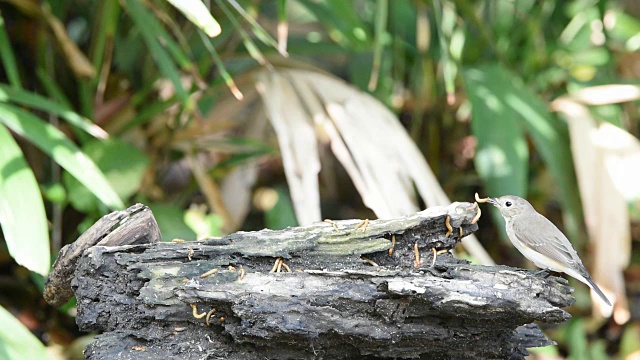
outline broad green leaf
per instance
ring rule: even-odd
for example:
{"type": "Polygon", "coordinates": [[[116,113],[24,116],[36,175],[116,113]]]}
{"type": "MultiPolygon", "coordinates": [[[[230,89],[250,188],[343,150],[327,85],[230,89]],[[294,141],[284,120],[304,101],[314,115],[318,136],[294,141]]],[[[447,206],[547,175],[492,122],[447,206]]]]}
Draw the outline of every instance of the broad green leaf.
{"type": "Polygon", "coordinates": [[[167,0],[188,18],[192,23],[200,28],[210,37],[214,37],[219,35],[221,31],[221,28],[219,24],[211,15],[208,9],[201,0],[167,0]]]}
{"type": "Polygon", "coordinates": [[[114,209],[121,209],[125,207],[123,203],[107,181],[102,173],[90,159],[77,148],[61,131],[32,114],[17,107],[4,103],[0,103],[0,121],[13,131],[31,142],[53,158],[53,160],[70,173],[84,185],[108,207],[114,209]]]}
{"type": "MultiPolygon", "coordinates": [[[[120,199],[125,201],[139,190],[148,162],[147,157],[139,150],[130,144],[118,139],[111,139],[104,141],[94,141],[87,144],[82,148],[82,152],[96,164],[120,199]]],[[[78,210],[85,212],[91,212],[99,209],[98,199],[92,195],[90,190],[81,184],[68,173],[64,173],[63,178],[65,186],[68,190],[68,198],[71,204],[78,210]]]]}
{"type": "Polygon", "coordinates": [[[277,230],[286,228],[290,226],[297,226],[298,224],[293,207],[292,201],[287,188],[281,187],[277,187],[275,190],[277,194],[277,201],[273,207],[265,212],[265,226],[270,229],[277,230]]]}
{"type": "Polygon", "coordinates": [[[22,90],[13,88],[0,84],[0,102],[14,102],[51,113],[59,116],[74,126],[97,138],[107,138],[108,134],[101,128],[86,118],[79,115],[71,110],[67,107],[54,102],[46,98],[36,94],[22,90]]]}
{"type": "Polygon", "coordinates": [[[579,318],[571,319],[566,329],[566,342],[569,349],[569,354],[571,359],[589,359],[588,352],[588,342],[586,332],[584,328],[584,321],[579,318]]]}
{"type": "MultiPolygon", "coordinates": [[[[476,109],[473,110],[474,120],[472,125],[475,133],[478,126],[482,125],[485,128],[478,131],[497,133],[489,136],[504,136],[505,131],[501,124],[506,121],[514,122],[529,134],[538,152],[558,185],[558,194],[562,202],[565,212],[564,224],[571,239],[576,240],[582,216],[578,189],[572,159],[568,134],[566,129],[549,112],[544,102],[523,84],[522,80],[497,64],[490,64],[465,71],[465,80],[473,108],[477,103],[484,104],[482,118],[493,116],[497,119],[488,120],[488,126],[483,123],[476,123],[476,109]]],[[[526,189],[526,177],[519,192],[512,194],[523,195],[526,189]]],[[[520,166],[527,166],[528,156],[520,156],[521,161],[526,162],[520,166]]],[[[476,166],[478,166],[480,151],[476,157],[476,166]]],[[[480,150],[480,137],[477,143],[480,150]]],[[[514,187],[511,191],[518,191],[514,187]]]]}
{"type": "Polygon", "coordinates": [[[12,360],[31,359],[41,359],[45,360],[50,358],[43,344],[19,321],[8,311],[4,307],[0,306],[0,333],[0,359],[12,360]]]}
{"type": "Polygon", "coordinates": [[[510,105],[505,102],[510,90],[511,79],[504,74],[491,67],[474,68],[464,71],[465,86],[472,106],[472,130],[477,139],[477,146],[475,160],[476,169],[484,181],[488,196],[499,196],[508,194],[522,196],[526,194],[528,178],[528,149],[523,131],[517,118],[519,116],[510,105]]]}
{"type": "Polygon", "coordinates": [[[44,275],[48,274],[50,266],[50,257],[49,238],[47,220],[43,202],[35,176],[24,158],[22,151],[9,132],[4,126],[0,124],[0,223],[9,252],[17,263],[31,270],[44,275]]]}

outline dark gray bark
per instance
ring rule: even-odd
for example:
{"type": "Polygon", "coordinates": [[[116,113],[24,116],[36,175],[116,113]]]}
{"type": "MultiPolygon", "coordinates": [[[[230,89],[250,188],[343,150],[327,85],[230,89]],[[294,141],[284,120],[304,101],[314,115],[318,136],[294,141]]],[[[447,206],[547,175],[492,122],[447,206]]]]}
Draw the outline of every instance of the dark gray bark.
{"type": "Polygon", "coordinates": [[[469,203],[455,203],[447,207],[435,207],[405,218],[371,221],[366,229],[354,230],[359,220],[336,221],[338,231],[328,222],[278,231],[240,232],[223,238],[206,241],[88,248],[77,263],[72,285],[78,301],[77,323],[82,331],[103,331],[84,353],[90,359],[156,359],[161,358],[204,359],[383,358],[524,358],[526,347],[543,346],[551,343],[532,322],[559,323],[571,317],[561,308],[573,302],[567,282],[560,278],[535,276],[533,272],[501,266],[475,266],[456,259],[448,252],[437,256],[435,266],[431,267],[433,252],[429,249],[450,250],[466,235],[478,229],[473,220],[478,210],[469,203]],[[277,258],[282,258],[292,272],[270,273],[277,258]],[[414,246],[417,240],[421,255],[420,266],[415,268],[414,246]],[[450,235],[445,223],[448,216],[453,229],[450,235]],[[193,306],[197,314],[209,314],[202,318],[194,317],[193,306]],[[391,256],[392,236],[396,242],[391,256]]]}

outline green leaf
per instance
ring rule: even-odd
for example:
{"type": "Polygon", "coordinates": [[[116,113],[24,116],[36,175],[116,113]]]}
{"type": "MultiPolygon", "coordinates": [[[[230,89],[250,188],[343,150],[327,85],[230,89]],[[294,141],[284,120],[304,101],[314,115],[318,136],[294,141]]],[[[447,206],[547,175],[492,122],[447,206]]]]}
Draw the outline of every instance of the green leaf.
{"type": "Polygon", "coordinates": [[[477,139],[477,146],[475,160],[476,169],[483,180],[489,196],[498,196],[507,194],[525,196],[527,188],[528,176],[528,149],[523,131],[517,119],[518,115],[505,101],[510,91],[511,78],[501,72],[495,67],[481,67],[483,68],[467,69],[464,73],[464,77],[467,93],[472,106],[472,130],[477,139]]]}
{"type": "Polygon", "coordinates": [[[185,212],[181,209],[173,205],[156,203],[157,204],[148,204],[149,208],[151,209],[161,231],[163,241],[170,241],[174,239],[195,240],[196,238],[196,234],[186,223],[184,219],[185,217],[185,212]]]}
{"type": "Polygon", "coordinates": [[[214,213],[208,214],[202,208],[196,207],[192,207],[185,211],[184,218],[185,223],[196,233],[196,239],[200,239],[212,236],[222,236],[223,234],[221,229],[224,222],[220,216],[214,213]]]}
{"type": "Polygon", "coordinates": [[[367,48],[371,42],[372,38],[369,30],[361,20],[356,11],[353,2],[340,0],[329,0],[320,2],[311,0],[300,0],[299,2],[304,6],[320,20],[323,25],[329,28],[329,34],[339,43],[344,47],[348,47],[350,51],[358,51],[367,48]]]}
{"type": "Polygon", "coordinates": [[[626,326],[623,331],[622,336],[620,342],[620,347],[619,354],[620,358],[626,358],[631,357],[632,354],[640,352],[640,341],[637,340],[640,339],[640,328],[636,325],[632,325],[630,326],[626,326]]]}
{"type": "Polygon", "coordinates": [[[0,306],[0,333],[0,358],[9,360],[28,359],[48,359],[50,358],[43,344],[19,321],[8,311],[4,307],[0,306]]]}
{"type": "Polygon", "coordinates": [[[219,24],[211,15],[208,9],[201,0],[167,0],[188,18],[192,23],[200,28],[210,37],[214,37],[219,35],[221,31],[221,28],[219,24]]]}
{"type": "Polygon", "coordinates": [[[178,98],[186,105],[190,103],[189,96],[182,84],[180,74],[175,64],[167,52],[160,43],[156,37],[159,33],[153,29],[163,29],[150,12],[145,9],[141,2],[137,0],[126,0],[127,11],[136,24],[151,54],[161,71],[173,84],[178,98]]]}
{"type": "Polygon", "coordinates": [[[571,152],[569,137],[566,127],[550,113],[546,104],[533,92],[527,88],[519,77],[498,65],[486,65],[480,69],[491,79],[486,85],[500,97],[509,110],[505,115],[522,126],[533,140],[536,150],[551,173],[558,187],[557,193],[563,208],[564,224],[570,240],[577,241],[582,238],[579,234],[582,222],[582,214],[580,198],[571,152]],[[502,91],[496,89],[500,82],[502,91]]]}
{"type": "MultiPolygon", "coordinates": [[[[126,200],[139,190],[148,162],[146,155],[130,144],[118,139],[111,139],[104,141],[94,141],[86,144],[82,149],[83,153],[94,162],[103,174],[120,199],[126,200]]],[[[98,199],[92,195],[90,190],[83,186],[67,172],[63,176],[63,181],[68,191],[68,198],[71,204],[78,210],[85,212],[91,212],[99,209],[98,199]]]]}
{"type": "Polygon", "coordinates": [[[16,64],[16,60],[10,43],[9,38],[4,25],[4,19],[0,12],[0,57],[4,66],[4,71],[12,87],[17,88],[22,88],[21,84],[20,77],[16,64]]]}
{"type": "Polygon", "coordinates": [[[90,159],[77,148],[61,131],[32,114],[14,106],[4,103],[0,103],[0,122],[4,124],[14,132],[27,139],[50,156],[61,166],[87,187],[108,207],[112,209],[124,209],[124,204],[111,187],[102,173],[90,159]]]}
{"type": "Polygon", "coordinates": [[[50,257],[49,238],[46,215],[43,202],[35,176],[24,158],[22,151],[9,132],[4,126],[0,125],[0,223],[9,252],[17,263],[31,270],[44,275],[48,274],[50,266],[50,257]]]}
{"type": "Polygon", "coordinates": [[[30,107],[48,112],[59,116],[74,126],[97,138],[107,138],[108,134],[101,128],[93,123],[88,119],[74,112],[66,106],[61,105],[39,95],[26,91],[9,87],[5,85],[0,84],[0,102],[13,102],[30,107]]]}
{"type": "Polygon", "coordinates": [[[570,355],[569,359],[588,359],[588,344],[586,332],[584,328],[584,321],[578,318],[570,319],[570,322],[566,330],[566,340],[570,355]]]}
{"type": "Polygon", "coordinates": [[[277,192],[277,201],[272,208],[265,212],[265,224],[267,228],[275,230],[283,229],[292,226],[296,226],[298,225],[290,196],[287,189],[283,187],[278,187],[274,190],[277,192]]]}

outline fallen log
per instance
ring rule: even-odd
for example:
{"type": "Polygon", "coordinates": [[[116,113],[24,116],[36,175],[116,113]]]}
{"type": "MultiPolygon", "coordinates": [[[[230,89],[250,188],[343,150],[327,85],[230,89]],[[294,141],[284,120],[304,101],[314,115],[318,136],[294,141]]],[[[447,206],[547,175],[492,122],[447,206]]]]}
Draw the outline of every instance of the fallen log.
{"type": "MultiPolygon", "coordinates": [[[[145,221],[128,221],[147,227],[145,231],[125,226],[110,230],[110,235],[120,246],[89,246],[75,262],[57,261],[62,264],[52,272],[53,279],[67,265],[75,267],[70,287],[77,298],[77,323],[81,331],[102,331],[84,352],[87,359],[223,358],[227,359],[376,358],[525,358],[527,348],[552,344],[533,322],[558,323],[569,319],[570,315],[561,308],[573,303],[572,290],[563,278],[538,276],[535,272],[503,266],[476,266],[455,258],[449,253],[463,237],[477,230],[478,204],[454,203],[446,207],[436,207],[402,218],[364,222],[357,220],[326,222],[276,231],[240,232],[221,238],[183,242],[153,242],[155,221],[148,221],[149,210],[138,211],[132,216],[146,217],[145,221]]],[[[59,282],[48,288],[50,298],[62,287],[59,282]]]]}

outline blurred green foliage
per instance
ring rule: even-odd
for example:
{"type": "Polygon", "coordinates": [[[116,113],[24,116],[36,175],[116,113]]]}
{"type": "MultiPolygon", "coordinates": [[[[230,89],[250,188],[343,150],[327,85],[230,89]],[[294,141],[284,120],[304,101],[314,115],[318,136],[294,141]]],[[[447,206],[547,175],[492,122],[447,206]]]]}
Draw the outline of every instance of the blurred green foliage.
{"type": "MultiPolygon", "coordinates": [[[[223,234],[226,217],[205,195],[185,164],[204,153],[210,163],[211,190],[232,171],[251,161],[260,162],[259,186],[275,189],[278,200],[267,209],[250,208],[244,228],[280,228],[297,224],[273,144],[263,144],[238,130],[239,124],[223,124],[194,133],[187,132],[191,123],[203,124],[208,112],[230,92],[239,99],[242,95],[237,85],[249,69],[287,54],[294,60],[318,66],[367,91],[395,111],[421,149],[451,199],[468,199],[482,187],[487,194],[528,194],[533,203],[564,228],[583,254],[585,233],[566,125],[547,110],[549,100],[584,87],[614,83],[639,83],[640,8],[635,0],[519,0],[515,1],[471,0],[277,0],[221,0],[210,2],[210,11],[223,32],[210,39],[167,1],[113,1],[11,0],[0,3],[0,220],[8,249],[15,261],[43,274],[61,246],[71,242],[100,216],[123,205],[141,201],[151,206],[166,241],[223,234]],[[286,53],[276,27],[288,23],[286,53]]],[[[616,332],[611,324],[585,329],[591,315],[579,300],[574,320],[552,332],[561,353],[577,359],[630,354],[638,351],[638,318],[616,332]]],[[[66,312],[40,307],[39,296],[0,289],[0,304],[15,314],[36,319],[35,333],[63,334],[57,338],[69,339],[73,331],[63,325],[66,312]]],[[[2,307],[0,315],[8,319],[0,329],[0,354],[30,355],[19,350],[41,352],[43,347],[2,307]],[[9,333],[22,335],[25,347],[7,341],[9,333]]],[[[353,217],[367,213],[344,174],[337,173],[337,190],[326,195],[327,217],[353,217]]],[[[590,109],[600,119],[624,126],[636,137],[640,131],[636,104],[596,106],[590,109]]],[[[25,287],[38,288],[7,256],[0,256],[1,267],[25,287]]],[[[498,263],[521,264],[520,257],[510,257],[499,242],[485,243],[498,263]]],[[[500,232],[485,222],[479,233],[489,240],[500,232]]]]}

